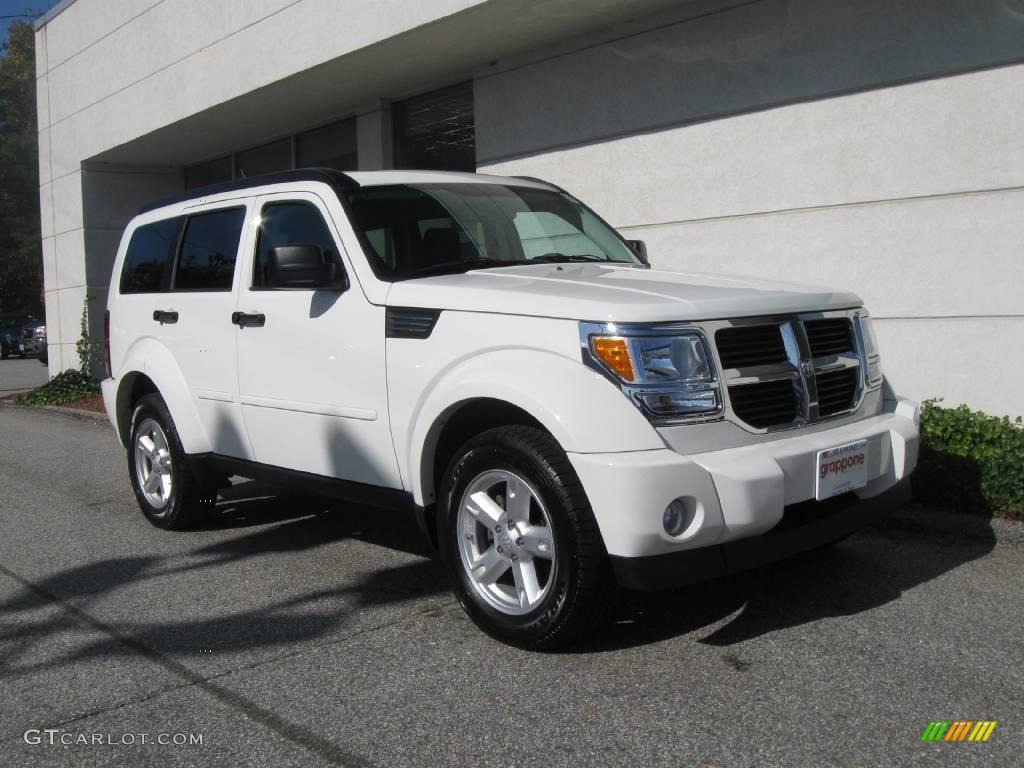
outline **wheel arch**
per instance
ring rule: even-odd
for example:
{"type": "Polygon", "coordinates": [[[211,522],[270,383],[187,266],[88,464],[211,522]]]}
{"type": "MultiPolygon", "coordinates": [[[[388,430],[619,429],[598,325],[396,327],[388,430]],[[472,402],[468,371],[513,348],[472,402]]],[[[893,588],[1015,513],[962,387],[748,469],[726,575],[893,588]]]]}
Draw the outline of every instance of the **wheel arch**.
{"type": "Polygon", "coordinates": [[[436,502],[437,480],[455,449],[473,435],[501,424],[524,424],[536,427],[551,435],[566,452],[599,452],[664,448],[664,443],[644,416],[605,378],[574,361],[551,354],[538,355],[525,349],[483,355],[452,369],[425,393],[407,438],[405,460],[415,502],[425,508],[436,502]]]}
{"type": "Polygon", "coordinates": [[[211,443],[200,419],[191,391],[185,378],[169,350],[154,339],[148,338],[139,341],[129,350],[118,377],[119,381],[116,400],[117,431],[123,442],[127,446],[133,407],[138,398],[151,392],[159,394],[167,407],[186,453],[208,453],[211,449],[211,443]]]}

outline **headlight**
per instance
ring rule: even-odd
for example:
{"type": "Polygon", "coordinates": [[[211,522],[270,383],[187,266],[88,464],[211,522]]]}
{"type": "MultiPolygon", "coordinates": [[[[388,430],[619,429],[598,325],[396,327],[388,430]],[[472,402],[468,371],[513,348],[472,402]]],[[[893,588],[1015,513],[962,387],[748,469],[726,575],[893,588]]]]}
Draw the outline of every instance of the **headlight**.
{"type": "Polygon", "coordinates": [[[664,420],[708,417],[722,412],[722,400],[713,362],[704,336],[698,330],[649,327],[621,327],[582,324],[580,337],[585,343],[585,352],[595,364],[617,381],[628,396],[650,417],[664,420]]]}
{"type": "Polygon", "coordinates": [[[881,385],[883,377],[879,351],[873,330],[870,316],[864,313],[857,316],[857,323],[863,347],[866,365],[865,370],[865,384],[868,389],[874,389],[881,385]]]}

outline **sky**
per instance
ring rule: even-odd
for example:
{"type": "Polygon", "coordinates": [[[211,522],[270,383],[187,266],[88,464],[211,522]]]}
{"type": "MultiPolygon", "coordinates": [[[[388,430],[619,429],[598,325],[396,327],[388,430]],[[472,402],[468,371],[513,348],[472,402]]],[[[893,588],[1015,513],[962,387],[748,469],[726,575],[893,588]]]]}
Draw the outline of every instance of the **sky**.
{"type": "MultiPolygon", "coordinates": [[[[56,4],[57,0],[0,0],[0,17],[5,17],[20,14],[32,14],[44,12],[56,4]]],[[[21,20],[30,20],[23,16],[16,18],[0,18],[0,44],[6,43],[8,26],[13,22],[21,20]]]]}

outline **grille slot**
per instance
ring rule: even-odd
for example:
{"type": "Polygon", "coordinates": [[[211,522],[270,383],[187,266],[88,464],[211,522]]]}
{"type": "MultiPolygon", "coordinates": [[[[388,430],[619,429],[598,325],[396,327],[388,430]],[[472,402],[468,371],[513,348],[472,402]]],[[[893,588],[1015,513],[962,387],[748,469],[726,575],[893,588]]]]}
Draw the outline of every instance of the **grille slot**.
{"type": "Polygon", "coordinates": [[[816,358],[831,356],[855,350],[851,324],[848,318],[829,318],[824,319],[805,321],[804,326],[812,357],[816,358]]]}
{"type": "Polygon", "coordinates": [[[715,339],[722,367],[727,369],[748,367],[781,363],[788,359],[780,327],[776,324],[761,325],[741,326],[719,330],[715,335],[715,339]]]}
{"type": "Polygon", "coordinates": [[[387,307],[385,315],[385,334],[387,338],[425,339],[430,336],[439,317],[440,310],[430,309],[395,307],[387,307]]]}
{"type": "Polygon", "coordinates": [[[764,428],[792,423],[799,414],[799,405],[796,391],[791,380],[777,380],[730,386],[729,393],[732,409],[736,416],[755,428],[764,428]]]}
{"type": "Polygon", "coordinates": [[[816,376],[819,416],[829,416],[848,410],[852,407],[856,395],[859,372],[859,367],[851,367],[843,370],[819,373],[816,376]]]}

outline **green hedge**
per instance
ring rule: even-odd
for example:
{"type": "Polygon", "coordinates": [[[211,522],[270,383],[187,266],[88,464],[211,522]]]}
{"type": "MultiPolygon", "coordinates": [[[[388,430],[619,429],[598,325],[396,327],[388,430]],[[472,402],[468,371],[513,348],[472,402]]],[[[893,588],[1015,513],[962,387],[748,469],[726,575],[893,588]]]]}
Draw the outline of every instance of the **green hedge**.
{"type": "Polygon", "coordinates": [[[998,418],[971,409],[964,405],[953,408],[942,408],[935,399],[923,403],[921,415],[921,448],[918,466],[912,476],[914,495],[919,501],[973,514],[994,514],[1024,520],[1024,430],[1020,416],[1013,422],[1007,417],[998,418]]]}
{"type": "Polygon", "coordinates": [[[16,398],[17,404],[34,406],[49,405],[58,405],[76,401],[99,392],[99,386],[94,378],[75,369],[68,369],[56,375],[45,384],[16,398]]]}

